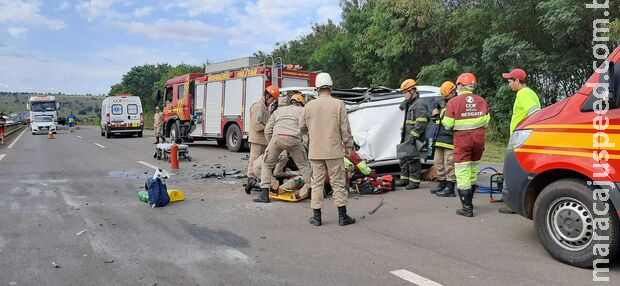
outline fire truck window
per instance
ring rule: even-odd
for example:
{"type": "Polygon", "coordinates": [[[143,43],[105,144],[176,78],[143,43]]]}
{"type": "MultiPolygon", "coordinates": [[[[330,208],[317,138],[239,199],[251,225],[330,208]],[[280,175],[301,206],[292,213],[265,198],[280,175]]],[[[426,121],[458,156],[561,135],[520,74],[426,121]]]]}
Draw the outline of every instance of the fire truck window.
{"type": "MultiPolygon", "coordinates": [[[[616,79],[616,86],[618,86],[620,79],[620,64],[615,64],[611,65],[606,74],[600,75],[599,82],[601,84],[607,83],[608,84],[613,84],[609,79],[609,77],[606,81],[604,75],[610,76],[608,77],[614,76],[616,79]],[[613,68],[613,71],[610,70],[613,68]]],[[[595,95],[596,91],[594,89],[592,93],[581,108],[581,112],[594,112],[594,105],[596,101],[601,99],[595,95]]],[[[603,94],[607,91],[602,87],[598,87],[599,94],[603,94]]],[[[618,103],[616,106],[611,105],[608,109],[618,108],[618,103]]],[[[604,105],[608,104],[606,101],[601,108],[604,108],[604,105]]]]}
{"type": "Polygon", "coordinates": [[[180,100],[184,99],[185,94],[184,89],[185,86],[183,85],[179,85],[178,88],[178,99],[180,100]]]}
{"type": "Polygon", "coordinates": [[[173,96],[173,88],[171,87],[169,88],[167,88],[165,94],[165,98],[166,102],[172,102],[173,96]]]}

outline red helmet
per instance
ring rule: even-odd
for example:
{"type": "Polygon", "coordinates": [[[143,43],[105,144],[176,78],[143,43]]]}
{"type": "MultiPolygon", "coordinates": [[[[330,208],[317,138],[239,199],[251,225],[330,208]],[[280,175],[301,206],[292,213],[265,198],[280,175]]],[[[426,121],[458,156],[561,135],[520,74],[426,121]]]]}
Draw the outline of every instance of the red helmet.
{"type": "Polygon", "coordinates": [[[473,85],[477,84],[477,80],[474,74],[470,73],[462,73],[457,79],[457,85],[473,85]]]}
{"type": "Polygon", "coordinates": [[[266,92],[267,92],[273,97],[276,99],[278,99],[280,95],[279,88],[275,86],[271,85],[266,88],[266,92]]]}

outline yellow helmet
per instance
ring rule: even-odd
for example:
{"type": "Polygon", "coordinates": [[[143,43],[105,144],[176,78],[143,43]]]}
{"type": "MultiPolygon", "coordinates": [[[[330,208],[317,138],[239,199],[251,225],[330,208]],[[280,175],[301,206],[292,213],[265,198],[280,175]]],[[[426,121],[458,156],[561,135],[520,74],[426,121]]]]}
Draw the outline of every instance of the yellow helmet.
{"type": "Polygon", "coordinates": [[[452,92],[456,90],[456,86],[453,82],[449,81],[445,81],[440,87],[440,92],[443,97],[448,97],[452,92]]]}
{"type": "Polygon", "coordinates": [[[291,101],[296,101],[302,104],[303,105],[305,105],[305,99],[302,93],[296,93],[291,97],[291,101]]]}
{"type": "Polygon", "coordinates": [[[403,91],[408,90],[416,86],[417,86],[417,84],[415,80],[411,79],[405,79],[407,80],[403,81],[400,87],[400,90],[403,91]]]}

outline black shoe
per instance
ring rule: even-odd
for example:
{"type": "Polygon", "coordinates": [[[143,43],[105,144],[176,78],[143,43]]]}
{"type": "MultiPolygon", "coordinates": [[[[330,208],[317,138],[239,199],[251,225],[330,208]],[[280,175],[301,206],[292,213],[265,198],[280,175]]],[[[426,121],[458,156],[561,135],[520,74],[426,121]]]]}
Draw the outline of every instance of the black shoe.
{"type": "Polygon", "coordinates": [[[470,188],[470,190],[461,190],[457,189],[462,204],[462,208],[456,211],[456,214],[467,217],[473,217],[473,206],[472,202],[473,196],[473,192],[470,188]]]}
{"type": "Polygon", "coordinates": [[[444,180],[440,181],[438,185],[434,188],[430,190],[431,195],[432,194],[436,194],[444,190],[445,186],[446,188],[447,181],[442,181],[444,180]]]}
{"type": "Polygon", "coordinates": [[[409,184],[409,180],[400,179],[396,181],[395,186],[396,187],[404,187],[408,185],[409,184]]]}
{"type": "Polygon", "coordinates": [[[159,142],[155,142],[152,144],[159,144],[159,142]]]}
{"type": "Polygon", "coordinates": [[[269,203],[270,202],[269,195],[269,189],[267,188],[263,188],[262,190],[261,188],[261,192],[260,196],[252,200],[255,202],[265,203],[269,203]]]}
{"type": "Polygon", "coordinates": [[[340,206],[342,207],[338,207],[339,219],[339,224],[340,226],[344,226],[355,223],[355,219],[347,215],[347,213],[346,206],[340,206]]]}
{"type": "Polygon", "coordinates": [[[407,190],[411,190],[418,189],[420,185],[420,183],[418,183],[410,182],[406,187],[405,189],[407,190]]]}
{"type": "Polygon", "coordinates": [[[446,182],[446,185],[444,189],[440,192],[436,194],[439,197],[456,197],[455,188],[455,183],[453,182],[446,182]]]}
{"type": "Polygon", "coordinates": [[[251,178],[248,178],[247,182],[245,186],[244,190],[246,194],[251,194],[251,192],[254,187],[255,183],[255,179],[251,178]]]}
{"type": "Polygon", "coordinates": [[[318,226],[322,225],[321,213],[321,209],[313,209],[313,217],[310,218],[309,223],[313,225],[318,226]]]}

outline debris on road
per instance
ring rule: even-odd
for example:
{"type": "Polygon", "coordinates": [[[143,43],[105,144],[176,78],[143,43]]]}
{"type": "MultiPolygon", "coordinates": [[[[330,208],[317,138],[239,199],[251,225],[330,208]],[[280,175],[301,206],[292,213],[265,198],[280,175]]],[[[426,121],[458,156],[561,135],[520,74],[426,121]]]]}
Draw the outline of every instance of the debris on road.
{"type": "Polygon", "coordinates": [[[60,268],[60,265],[56,264],[58,263],[52,262],[52,266],[57,269],[60,268]]]}
{"type": "Polygon", "coordinates": [[[87,232],[87,230],[83,230],[81,231],[76,233],[76,236],[80,236],[86,232],[87,232]]]}
{"type": "Polygon", "coordinates": [[[105,260],[104,263],[109,264],[114,263],[114,260],[105,260]]]}
{"type": "Polygon", "coordinates": [[[369,212],[370,215],[374,214],[379,208],[385,204],[384,202],[384,198],[381,198],[381,200],[379,204],[379,205],[369,212]]]}

